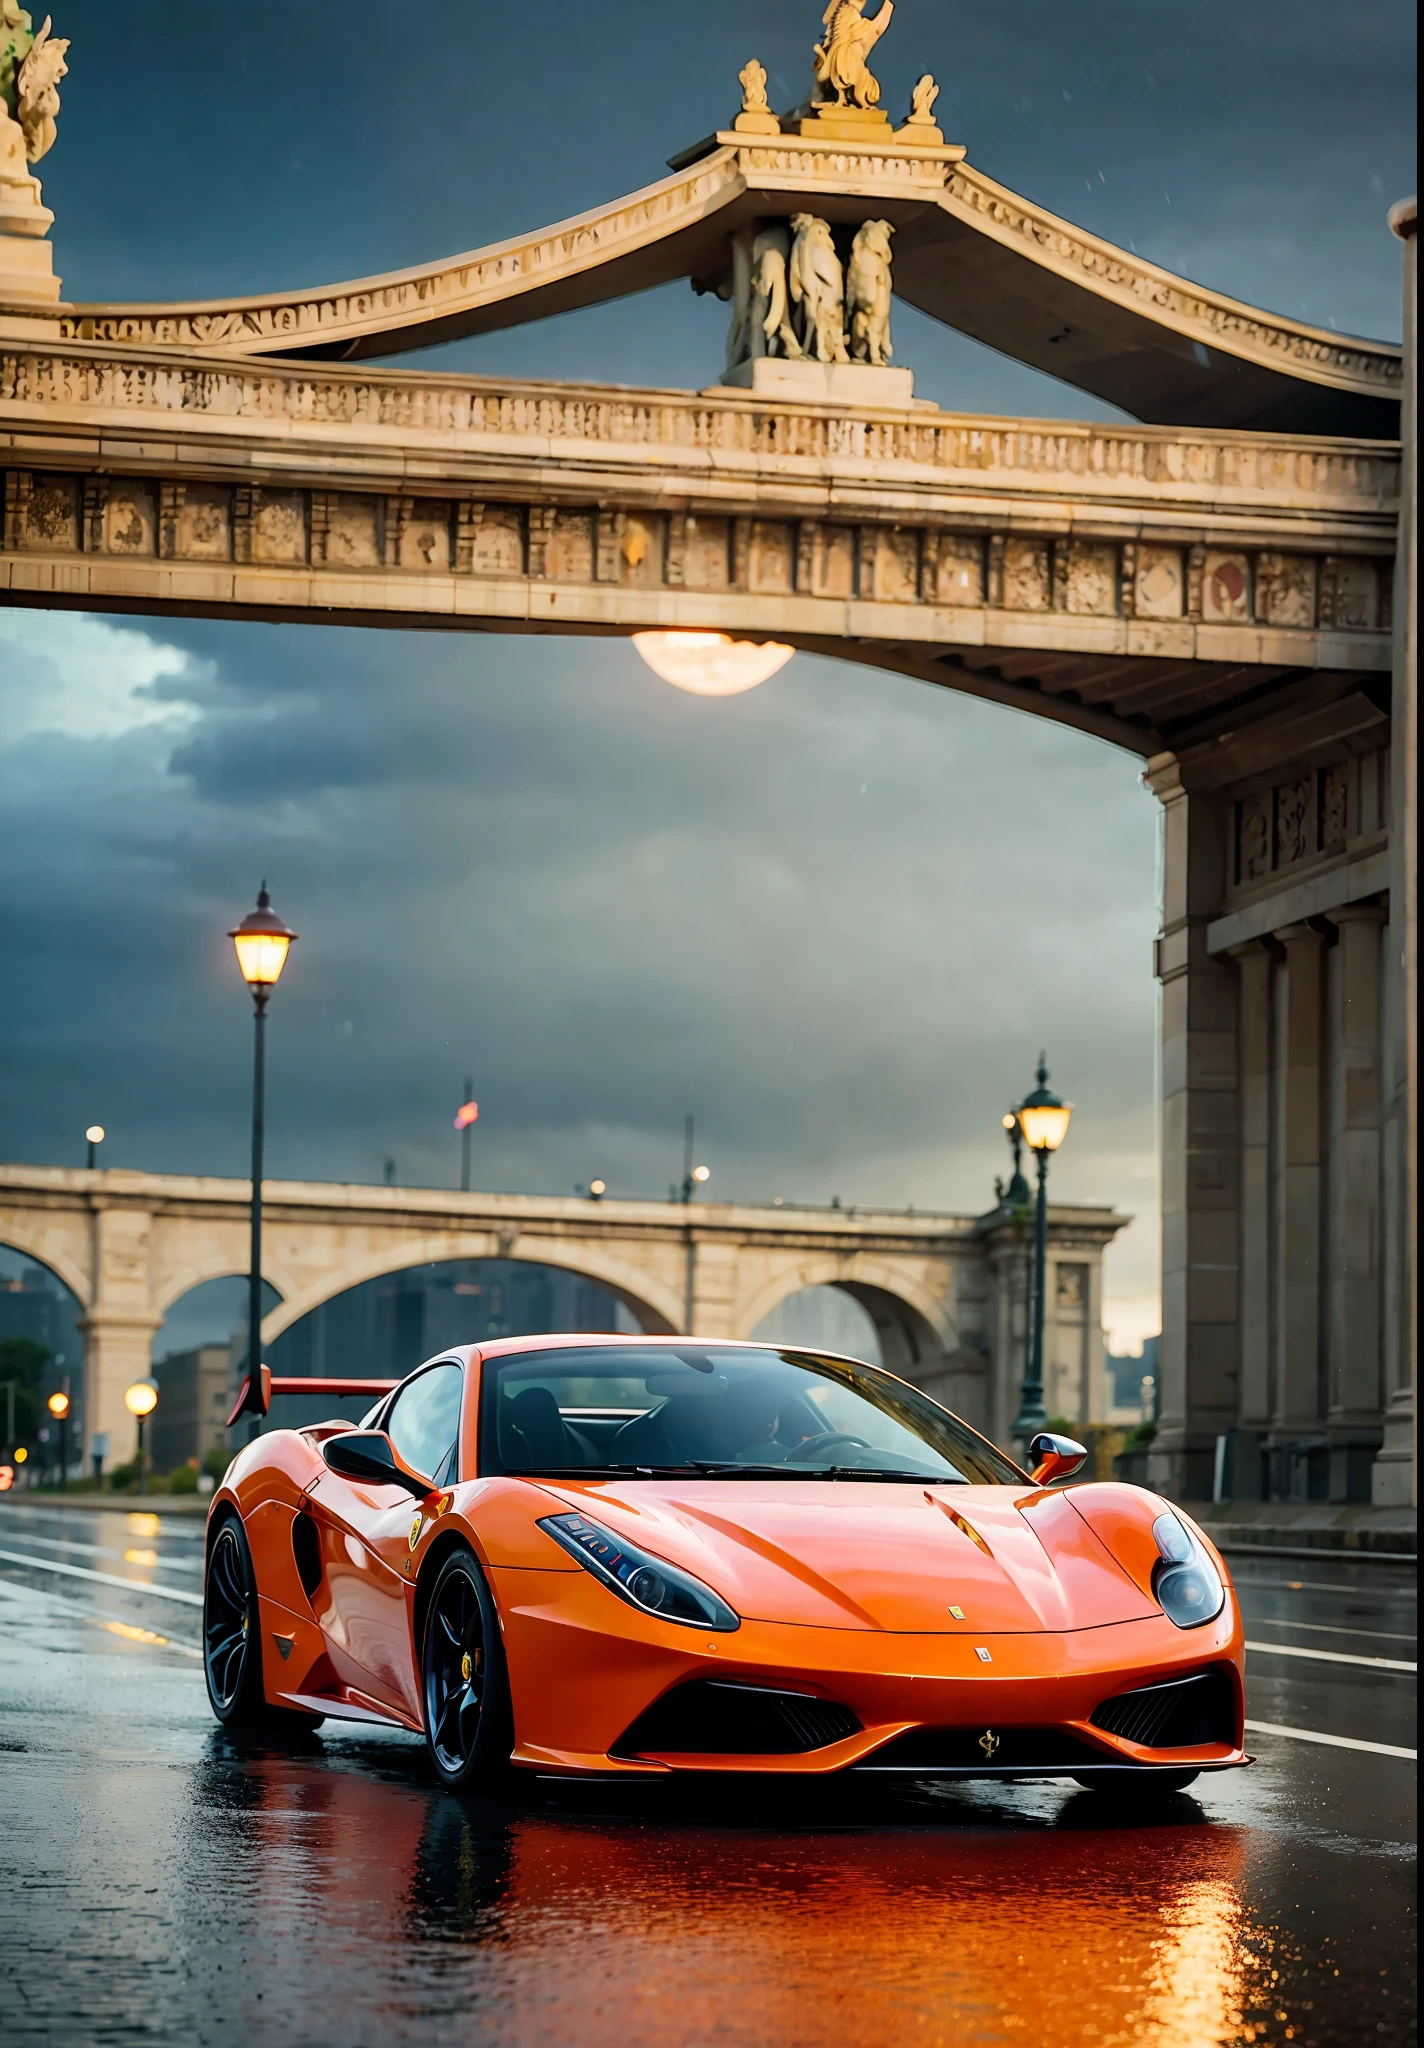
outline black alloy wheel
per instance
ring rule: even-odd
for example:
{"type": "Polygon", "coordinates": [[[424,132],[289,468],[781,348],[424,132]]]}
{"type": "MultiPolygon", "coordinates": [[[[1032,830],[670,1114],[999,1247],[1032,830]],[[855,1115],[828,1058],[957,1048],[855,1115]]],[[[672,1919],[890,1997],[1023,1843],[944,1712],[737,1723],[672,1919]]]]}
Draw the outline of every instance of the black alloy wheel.
{"type": "Polygon", "coordinates": [[[1117,1798],[1158,1798],[1181,1792],[1194,1783],[1200,1774],[1196,1769],[1168,1770],[1125,1767],[1120,1769],[1109,1769],[1076,1778],[1075,1782],[1085,1789],[1099,1792],[1117,1798]]]}
{"type": "Polygon", "coordinates": [[[469,1549],[452,1551],[440,1568],[426,1614],[422,1662],[423,1692],[427,1745],[438,1776],[449,1789],[461,1791],[488,1788],[508,1764],[512,1741],[507,1682],[497,1614],[479,1565],[469,1549]]]}
{"type": "Polygon", "coordinates": [[[265,1699],[262,1674],[259,1607],[250,1550],[239,1517],[230,1513],[219,1527],[210,1546],[206,1570],[203,1625],[204,1672],[211,1706],[217,1719],[228,1727],[310,1732],[321,1725],[321,1717],[270,1706],[265,1699]]]}

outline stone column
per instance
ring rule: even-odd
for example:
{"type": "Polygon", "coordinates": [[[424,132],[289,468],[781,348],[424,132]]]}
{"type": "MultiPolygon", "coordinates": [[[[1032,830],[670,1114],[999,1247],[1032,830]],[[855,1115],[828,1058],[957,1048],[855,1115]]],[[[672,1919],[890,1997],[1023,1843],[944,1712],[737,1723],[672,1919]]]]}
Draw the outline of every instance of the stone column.
{"type": "Polygon", "coordinates": [[[150,1303],[149,1245],[153,1216],[146,1210],[110,1204],[103,1193],[95,1197],[93,1270],[95,1277],[92,1303],[80,1326],[84,1340],[84,1410],[86,1438],[101,1432],[109,1437],[108,1465],[125,1462],[135,1454],[138,1426],[124,1405],[124,1391],[135,1380],[150,1375],[152,1339],[162,1320],[150,1303]]]}
{"type": "Polygon", "coordinates": [[[1160,1350],[1161,1416],[1149,1463],[1149,1483],[1183,1500],[1211,1498],[1216,1437],[1237,1420],[1240,1361],[1238,1278],[1238,1081],[1236,976],[1230,964],[1207,954],[1206,923],[1220,911],[1227,871],[1230,805],[1218,796],[1188,792],[1174,755],[1154,758],[1145,777],[1164,805],[1163,928],[1158,944],[1158,971],[1162,984],[1162,1052],[1163,1332],[1160,1350]]]}
{"type": "Polygon", "coordinates": [[[1260,1448],[1264,1444],[1271,1413],[1271,1239],[1270,1176],[1273,952],[1268,942],[1252,941],[1231,950],[1238,966],[1240,1133],[1240,1307],[1241,1363],[1232,1492],[1236,1499],[1259,1499],[1262,1488],[1260,1448]]]}
{"type": "Polygon", "coordinates": [[[1331,912],[1340,937],[1329,962],[1327,1019],[1329,1048],[1329,1160],[1325,1244],[1327,1302],[1325,1344],[1331,1499],[1360,1502],[1370,1498],[1370,1469],[1381,1439],[1382,1379],[1381,1330],[1382,1289],[1381,1020],[1381,941],[1386,912],[1378,904],[1356,904],[1331,912]]]}
{"type": "MultiPolygon", "coordinates": [[[[1287,925],[1274,935],[1285,950],[1277,1039],[1276,1136],[1273,1165],[1274,1192],[1272,1413],[1270,1439],[1272,1447],[1320,1436],[1324,1423],[1322,1376],[1322,1123],[1323,934],[1307,923],[1287,925]]],[[[1278,1489],[1285,1484],[1284,1472],[1274,1482],[1278,1489]]]]}
{"type": "Polygon", "coordinates": [[[1387,1296],[1385,1321],[1387,1398],[1383,1447],[1373,1469],[1372,1498],[1382,1505],[1417,1503],[1417,1421],[1414,1398],[1417,1350],[1417,872],[1417,756],[1419,747],[1417,685],[1417,205],[1412,197],[1391,208],[1389,224],[1404,246],[1404,370],[1401,496],[1394,588],[1389,966],[1387,980],[1388,1113],[1386,1131],[1387,1296]]]}

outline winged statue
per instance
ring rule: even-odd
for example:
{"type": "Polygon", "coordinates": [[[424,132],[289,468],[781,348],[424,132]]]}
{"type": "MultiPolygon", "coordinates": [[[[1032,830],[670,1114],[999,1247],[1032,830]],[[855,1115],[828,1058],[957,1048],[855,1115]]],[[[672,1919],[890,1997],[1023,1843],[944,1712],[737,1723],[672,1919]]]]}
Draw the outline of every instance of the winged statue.
{"type": "Polygon", "coordinates": [[[896,0],[884,0],[876,17],[867,21],[864,11],[867,0],[829,0],[823,19],[826,40],[815,47],[815,77],[818,85],[833,92],[836,104],[870,110],[878,106],[882,89],[868,67],[869,54],[890,24],[896,0]]]}
{"type": "Polygon", "coordinates": [[[24,135],[27,158],[33,164],[45,156],[56,140],[57,120],[60,109],[59,82],[67,73],[66,57],[70,44],[69,39],[51,37],[52,20],[47,16],[17,71],[17,118],[24,135]]]}

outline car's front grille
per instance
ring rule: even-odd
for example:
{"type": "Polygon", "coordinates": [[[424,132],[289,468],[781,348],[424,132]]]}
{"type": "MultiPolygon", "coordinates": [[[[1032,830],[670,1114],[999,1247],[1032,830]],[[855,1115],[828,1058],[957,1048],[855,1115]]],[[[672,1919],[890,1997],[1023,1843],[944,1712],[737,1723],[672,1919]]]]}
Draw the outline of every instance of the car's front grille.
{"type": "Polygon", "coordinates": [[[867,1757],[858,1769],[995,1774],[1014,1772],[1066,1772],[1107,1761],[1104,1752],[1061,1730],[1049,1728],[979,1727],[965,1728],[922,1728],[905,1732],[867,1757]]]}
{"type": "Polygon", "coordinates": [[[1190,1677],[1142,1688],[1110,1698],[1099,1705],[1090,1718],[1093,1725],[1134,1744],[1151,1749],[1172,1749],[1214,1744],[1231,1745],[1235,1740],[1233,1691],[1226,1673],[1219,1668],[1190,1677]]]}
{"type": "Polygon", "coordinates": [[[609,1752],[621,1758],[661,1754],[780,1755],[803,1754],[823,1748],[860,1732],[861,1724],[848,1707],[813,1696],[725,1681],[699,1680],[674,1689],[641,1714],[609,1752]]]}

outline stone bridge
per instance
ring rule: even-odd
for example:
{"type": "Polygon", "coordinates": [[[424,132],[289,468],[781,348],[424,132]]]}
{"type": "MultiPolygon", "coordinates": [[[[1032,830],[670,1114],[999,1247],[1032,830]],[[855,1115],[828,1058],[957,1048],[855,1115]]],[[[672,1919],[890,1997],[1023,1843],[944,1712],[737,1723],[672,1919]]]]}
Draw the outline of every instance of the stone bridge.
{"type": "MultiPolygon", "coordinates": [[[[1189,1498],[1208,1492],[1223,1436],[1235,1488],[1406,1500],[1413,1495],[1417,1202],[1414,202],[1390,215],[1406,254],[1406,347],[1339,335],[1238,302],[1101,240],[988,178],[919,111],[897,129],[871,105],[774,113],[749,92],[741,113],[642,190],[564,222],[446,261],[311,291],[167,306],[62,304],[37,181],[20,179],[0,226],[0,601],[37,606],[485,631],[721,630],[876,665],[1066,723],[1136,752],[1163,804],[1163,1411],[1153,1481],[1189,1498]],[[764,355],[747,318],[754,252],[807,221],[842,252],[873,217],[893,229],[895,293],[942,322],[1120,407],[1141,426],[969,418],[915,402],[907,371],[764,355]],[[512,382],[353,364],[626,296],[681,278],[734,304],[736,347],[698,393],[512,382]]],[[[677,1277],[644,1306],[673,1324],[677,1277]]]]}
{"type": "MultiPolygon", "coordinates": [[[[264,1189],[264,1276],[282,1299],[263,1321],[264,1344],[346,1289],[389,1273],[438,1262],[501,1257],[560,1267],[599,1283],[621,1299],[647,1331],[745,1338],[786,1298],[810,1286],[835,1285],[862,1304],[876,1326],[885,1362],[1006,1442],[1023,1368],[1026,1229],[1001,1210],[984,1216],[551,1198],[316,1183],[267,1182],[264,1189]]],[[[246,1271],[249,1183],[133,1172],[0,1165],[0,1242],[46,1264],[78,1297],[85,1340],[84,1428],[126,1445],[134,1433],[122,1399],[125,1386],[149,1372],[152,1339],[168,1309],[195,1285],[246,1271]]],[[[1111,1211],[1055,1206],[1050,1212],[1048,1407],[1097,1420],[1105,1413],[1101,1269],[1102,1252],[1127,1220],[1111,1211]]],[[[398,1358],[391,1368],[401,1373],[420,1361],[398,1358]]]]}

